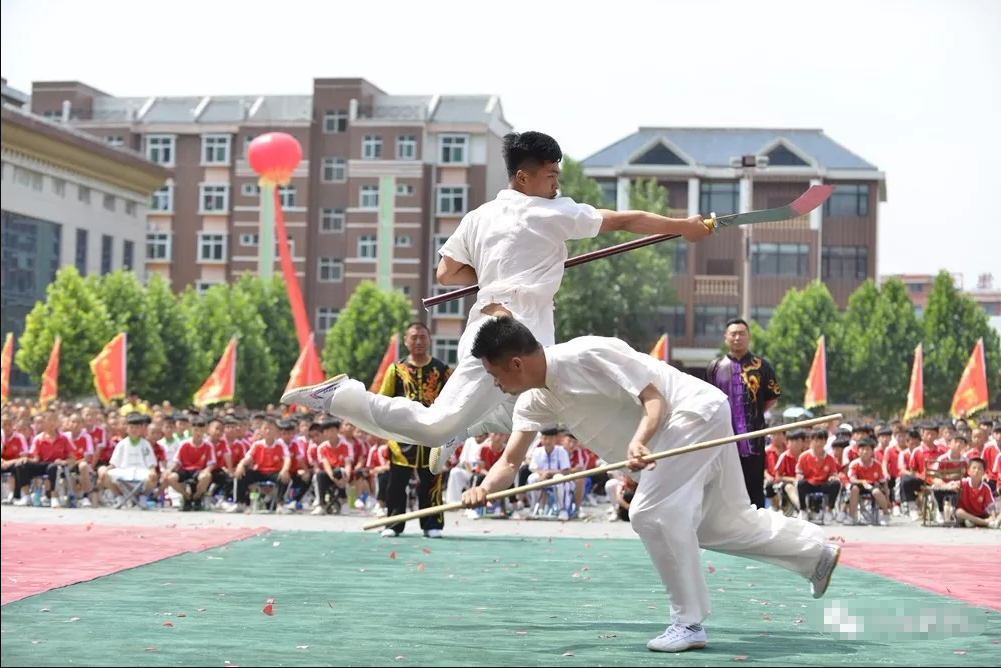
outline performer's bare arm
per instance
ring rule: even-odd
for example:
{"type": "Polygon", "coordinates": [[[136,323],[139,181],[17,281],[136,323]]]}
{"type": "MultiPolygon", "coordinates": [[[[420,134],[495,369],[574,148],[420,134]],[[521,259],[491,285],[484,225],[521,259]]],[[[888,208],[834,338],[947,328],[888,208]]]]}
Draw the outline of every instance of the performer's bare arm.
{"type": "Polygon", "coordinates": [[[509,488],[513,482],[535,437],[535,432],[518,431],[512,433],[500,458],[492,467],[481,484],[465,491],[462,496],[462,502],[467,507],[478,507],[485,504],[487,495],[493,492],[509,488]]]}
{"type": "Polygon", "coordinates": [[[629,210],[625,211],[614,211],[600,208],[599,213],[602,217],[602,223],[599,232],[624,231],[640,234],[680,234],[688,241],[693,242],[701,240],[712,233],[704,223],[701,215],[697,215],[686,218],[671,218],[649,212],[629,210]]]}
{"type": "Polygon", "coordinates": [[[441,285],[476,285],[478,281],[475,270],[472,266],[461,263],[447,256],[443,255],[437,268],[436,275],[437,282],[441,285]]]}
{"type": "Polygon", "coordinates": [[[652,469],[657,464],[644,462],[641,458],[652,453],[646,445],[662,425],[667,409],[665,396],[652,384],[648,384],[638,396],[643,406],[643,414],[632,440],[629,445],[627,455],[630,461],[628,467],[632,470],[641,470],[648,467],[652,469]]]}

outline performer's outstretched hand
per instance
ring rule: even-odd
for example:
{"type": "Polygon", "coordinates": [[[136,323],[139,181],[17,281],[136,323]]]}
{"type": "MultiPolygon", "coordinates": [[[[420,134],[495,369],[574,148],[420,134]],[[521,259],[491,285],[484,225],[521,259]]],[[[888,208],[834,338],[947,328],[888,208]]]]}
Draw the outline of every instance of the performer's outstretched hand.
{"type": "Polygon", "coordinates": [[[652,470],[656,466],[656,462],[646,462],[640,458],[652,454],[646,445],[642,441],[634,440],[628,445],[627,456],[629,460],[628,467],[630,470],[637,471],[642,470],[648,467],[652,470]]]}
{"type": "Polygon", "coordinates": [[[682,235],[687,242],[696,242],[711,235],[712,231],[707,227],[701,214],[686,218],[689,224],[689,228],[682,235]]]}
{"type": "Polygon", "coordinates": [[[481,486],[475,486],[463,492],[461,499],[462,504],[468,508],[476,508],[484,506],[487,501],[487,490],[481,486]]]}

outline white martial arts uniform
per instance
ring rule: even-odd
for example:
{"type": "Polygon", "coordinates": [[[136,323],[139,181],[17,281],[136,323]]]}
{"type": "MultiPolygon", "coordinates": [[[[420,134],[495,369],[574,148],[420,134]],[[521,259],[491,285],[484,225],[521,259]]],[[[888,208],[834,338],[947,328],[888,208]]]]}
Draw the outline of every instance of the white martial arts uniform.
{"type": "MultiPolygon", "coordinates": [[[[816,569],[826,543],[822,528],[767,510],[755,509],[749,501],[736,448],[731,445],[712,448],[658,461],[654,469],[643,471],[630,508],[630,523],[641,538],[670,595],[672,623],[700,624],[712,611],[700,559],[700,547],[779,565],[809,579],[816,569]]],[[[664,395],[669,413],[647,446],[653,453],[732,435],[731,416],[726,395],[713,386],[635,350],[618,339],[588,336],[546,348],[547,372],[546,389],[534,389],[519,395],[513,417],[515,431],[538,431],[560,420],[579,440],[609,462],[627,459],[626,451],[644,413],[638,395],[651,383],[664,395]]]]}
{"type": "MultiPolygon", "coordinates": [[[[551,451],[547,451],[545,446],[539,446],[532,452],[529,468],[531,472],[526,480],[530,484],[540,481],[540,471],[548,470],[567,471],[571,468],[569,455],[565,448],[555,444],[551,451]]],[[[554,483],[551,487],[554,497],[556,509],[569,511],[575,488],[575,483],[571,482],[554,483]]],[[[539,500],[543,490],[528,491],[529,502],[533,507],[539,500]]]]}
{"type": "Polygon", "coordinates": [[[514,400],[503,393],[470,352],[478,330],[488,318],[481,309],[490,304],[499,304],[530,329],[544,347],[555,344],[554,306],[553,301],[562,280],[568,240],[595,237],[603,221],[596,208],[566,198],[548,199],[528,196],[506,188],[495,199],[466,214],[456,230],[438,252],[475,269],[480,289],[459,342],[457,367],[430,408],[403,397],[387,397],[367,392],[363,383],[351,379],[338,388],[326,406],[328,411],[379,437],[405,442],[437,446],[446,442],[490,432],[509,433],[514,400]]]}

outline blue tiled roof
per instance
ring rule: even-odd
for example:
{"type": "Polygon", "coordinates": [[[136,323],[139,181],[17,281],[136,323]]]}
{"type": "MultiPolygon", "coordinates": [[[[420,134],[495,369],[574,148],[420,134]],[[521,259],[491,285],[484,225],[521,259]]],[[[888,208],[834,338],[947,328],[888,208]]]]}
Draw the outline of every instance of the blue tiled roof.
{"type": "Polygon", "coordinates": [[[833,169],[876,170],[874,166],[816,129],[672,128],[640,128],[638,131],[599,151],[583,160],[583,167],[623,167],[635,153],[658,137],[663,137],[689,156],[700,165],[710,167],[729,167],[731,157],[755,154],[779,138],[783,138],[814,159],[822,168],[833,169]]]}

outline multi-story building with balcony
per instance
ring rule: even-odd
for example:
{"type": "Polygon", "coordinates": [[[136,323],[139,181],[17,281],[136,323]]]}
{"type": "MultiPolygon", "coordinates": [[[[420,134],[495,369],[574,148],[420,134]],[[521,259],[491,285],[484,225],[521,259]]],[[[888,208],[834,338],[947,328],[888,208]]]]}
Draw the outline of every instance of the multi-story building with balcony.
{"type": "Polygon", "coordinates": [[[820,278],[843,309],[850,294],[863,280],[876,277],[878,205],[886,199],[886,176],[869,163],[816,129],[663,128],[645,127],[583,160],[584,173],[600,182],[607,201],[621,209],[628,207],[630,180],[655,178],[669,192],[669,204],[676,216],[726,214],[786,205],[812,184],[827,183],[837,186],[831,198],[813,214],[792,220],[724,231],[696,245],[674,242],[674,271],[671,280],[678,303],[664,306],[659,327],[670,336],[672,362],[687,368],[702,369],[720,347],[726,321],[747,314],[766,328],[773,311],[788,290],[820,278]],[[743,168],[744,156],[755,156],[750,162],[768,166],[743,168]],[[750,314],[743,313],[744,293],[749,288],[750,314]],[[751,275],[747,286],[744,281],[745,265],[751,275]]]}
{"type": "Polygon", "coordinates": [[[104,138],[108,144],[141,150],[151,161],[171,168],[174,177],[153,196],[148,219],[146,267],[168,277],[177,291],[190,284],[202,289],[258,270],[260,202],[256,176],[245,159],[247,146],[258,135],[274,131],[290,133],[303,145],[303,160],[280,195],[294,265],[315,331],[321,336],[331,327],[359,281],[381,279],[410,297],[417,317],[427,321],[432,331],[434,355],[453,362],[468,305],[460,301],[443,304],[426,314],[420,299],[443,290],[433,282],[438,249],[465,213],[496,194],[507,182],[500,151],[502,136],[510,130],[497,96],[390,96],[363,78],[315,79],[312,94],[276,96],[114,97],[78,82],[35,82],[31,97],[32,110],[104,138]],[[380,186],[391,176],[393,206],[385,204],[380,186]],[[380,223],[393,240],[380,242],[380,223]],[[379,264],[389,250],[391,261],[379,264]]]}

